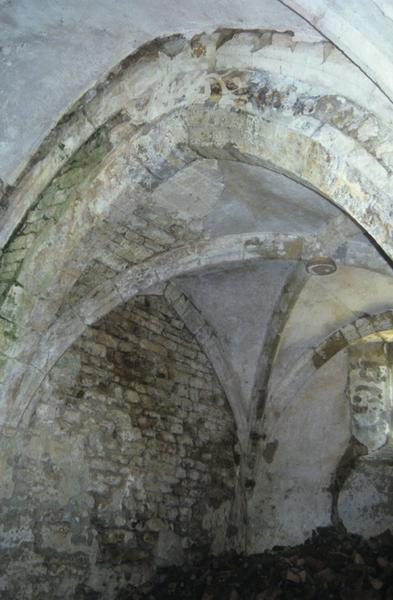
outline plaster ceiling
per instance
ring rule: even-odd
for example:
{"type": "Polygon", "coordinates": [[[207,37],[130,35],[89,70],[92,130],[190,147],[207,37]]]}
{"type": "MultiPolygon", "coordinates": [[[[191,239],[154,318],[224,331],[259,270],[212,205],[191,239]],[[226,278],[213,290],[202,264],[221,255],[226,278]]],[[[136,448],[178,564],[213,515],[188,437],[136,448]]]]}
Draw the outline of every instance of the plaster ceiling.
{"type": "Polygon", "coordinates": [[[299,234],[316,232],[326,225],[329,220],[339,215],[341,211],[319,195],[285,176],[262,167],[253,166],[233,161],[198,160],[161,186],[154,196],[156,205],[166,209],[170,207],[186,220],[191,218],[201,221],[201,226],[207,236],[216,237],[233,233],[246,233],[256,231],[267,231],[281,233],[295,233],[299,234]]]}
{"type": "MultiPolygon", "coordinates": [[[[317,239],[327,231],[332,255],[339,259],[344,257],[348,266],[340,265],[334,274],[325,277],[307,276],[304,266],[299,269],[300,293],[292,297],[293,307],[283,317],[280,343],[271,378],[272,387],[284,380],[287,371],[305,351],[311,348],[338,327],[365,312],[374,313],[389,308],[393,294],[393,280],[391,267],[362,230],[335,206],[313,191],[283,175],[264,168],[232,161],[198,160],[159,188],[154,201],[163,208],[174,207],[185,218],[192,218],[207,237],[258,231],[315,235],[317,239]],[[343,241],[336,222],[346,227],[343,241]]],[[[235,265],[224,268],[208,268],[198,273],[174,279],[175,284],[188,298],[213,330],[220,343],[225,360],[229,361],[242,397],[242,403],[250,408],[262,363],[274,349],[267,340],[269,328],[282,309],[280,302],[285,290],[292,285],[297,262],[278,260],[261,260],[247,265],[235,265]]]]}
{"type": "Polygon", "coordinates": [[[278,384],[285,375],[289,367],[308,349],[314,347],[331,332],[338,329],[342,325],[366,314],[375,314],[391,308],[393,295],[393,279],[392,274],[387,276],[364,269],[354,268],[347,266],[340,266],[335,274],[324,277],[311,277],[307,282],[302,290],[282,332],[281,340],[276,359],[272,386],[278,384]]]}
{"type": "MultiPolygon", "coordinates": [[[[368,231],[388,253],[391,249],[393,146],[392,11],[387,0],[183,0],[0,0],[0,208],[6,215],[1,270],[4,302],[0,312],[0,424],[3,441],[32,421],[41,383],[67,348],[93,324],[150,286],[151,294],[163,294],[176,315],[176,328],[186,326],[197,340],[221,382],[236,421],[238,441],[247,456],[245,488],[250,482],[265,501],[262,521],[249,519],[251,535],[270,528],[274,542],[280,522],[283,535],[295,531],[294,544],[308,531],[309,497],[315,505],[319,524],[330,524],[332,467],[342,457],[350,436],[349,411],[344,392],[347,379],[346,348],[371,331],[387,330],[383,340],[391,341],[393,282],[391,266],[364,231],[368,231]],[[338,270],[324,277],[309,274],[305,268],[308,258],[323,255],[333,257],[338,270]],[[119,66],[119,62],[146,43],[143,52],[119,66]],[[281,489],[282,504],[275,507],[274,487],[281,489]],[[262,454],[251,456],[258,443],[262,454]],[[51,129],[72,108],[55,130],[51,129]]],[[[131,325],[124,318],[118,327],[122,331],[131,325]]],[[[94,348],[101,357],[107,351],[94,348]]]]}
{"type": "Polygon", "coordinates": [[[389,95],[392,89],[391,66],[392,11],[386,0],[338,3],[330,0],[239,0],[201,1],[151,0],[142,3],[135,0],[95,0],[56,2],[49,0],[3,0],[0,4],[0,99],[2,107],[0,118],[0,178],[11,183],[29,156],[38,146],[48,131],[77,98],[98,81],[117,63],[144,43],[157,37],[175,33],[192,34],[224,27],[286,31],[292,32],[294,42],[330,40],[366,72],[389,95]]]}
{"type": "MultiPolygon", "coordinates": [[[[367,6],[364,1],[357,5],[359,16],[351,23],[351,2],[341,9],[335,2],[299,2],[271,0],[230,2],[153,0],[142,3],[131,0],[71,2],[11,0],[0,3],[1,40],[0,69],[2,111],[0,117],[0,182],[12,184],[57,119],[97,81],[104,81],[109,69],[144,43],[172,33],[197,34],[223,28],[259,29],[258,47],[254,49],[253,32],[246,44],[246,69],[253,67],[256,54],[264,49],[266,31],[288,32],[268,45],[262,68],[287,79],[293,66],[288,52],[295,55],[295,80],[304,83],[308,94],[326,85],[324,104],[307,95],[312,114],[306,124],[305,105],[293,103],[290,135],[307,136],[310,130],[329,147],[342,144],[341,153],[354,155],[373,183],[386,174],[392,149],[381,133],[381,146],[373,145],[379,125],[376,119],[387,112],[379,113],[381,91],[390,116],[389,79],[381,86],[377,51],[391,29],[390,12],[381,0],[377,22],[382,33],[379,39],[374,25],[364,18],[367,6]],[[345,95],[352,85],[357,90],[347,98],[376,97],[375,119],[348,105],[345,95]],[[337,65],[344,65],[342,73],[351,73],[350,81],[337,82],[337,65]],[[369,41],[367,69],[361,43],[365,35],[369,41]],[[358,142],[369,143],[372,161],[358,142]],[[342,42],[340,32],[352,34],[342,42]],[[309,63],[304,58],[316,51],[309,63]],[[307,75],[303,77],[303,66],[307,64],[307,75]],[[316,125],[319,110],[323,119],[316,125]],[[332,52],[335,59],[326,60],[332,52]]],[[[196,274],[175,280],[217,334],[245,397],[250,398],[256,379],[260,358],[265,350],[273,355],[276,347],[264,348],[266,333],[277,311],[281,318],[276,334],[282,335],[281,348],[312,345],[321,333],[328,334],[344,320],[369,308],[391,306],[391,268],[360,228],[336,206],[312,190],[279,173],[265,168],[217,158],[241,155],[242,143],[238,143],[239,154],[213,154],[217,159],[196,160],[159,185],[151,196],[160,228],[160,213],[187,222],[196,240],[208,241],[232,235],[253,233],[294,234],[307,240],[309,252],[328,254],[348,265],[327,278],[309,278],[299,264],[277,259],[196,274]],[[288,286],[294,293],[280,305],[288,286]],[[372,269],[386,273],[382,283],[372,269]]],[[[226,52],[241,53],[242,34],[235,34],[224,48],[215,42],[216,60],[225,65],[226,52]]],[[[345,167],[332,160],[332,189],[339,191],[346,176],[345,167]]],[[[208,82],[206,102],[213,115],[216,111],[216,100],[208,82]]],[[[158,63],[159,72],[170,69],[171,58],[164,53],[164,60],[158,63]]],[[[287,147],[281,146],[282,172],[286,172],[287,147]]],[[[269,124],[276,107],[272,101],[264,117],[269,124]]],[[[312,170],[314,156],[304,156],[306,168],[312,170]]],[[[163,90],[146,88],[153,99],[163,90]]],[[[364,199],[357,188],[351,199],[364,199]]],[[[211,64],[206,66],[208,79],[214,70],[211,64]]],[[[291,83],[288,95],[300,91],[291,83]]],[[[153,154],[162,155],[159,143],[153,154]]],[[[120,268],[128,268],[127,255],[120,268]]],[[[316,165],[326,155],[315,156],[316,165]]],[[[231,111],[237,112],[236,96],[231,111]]],[[[188,74],[188,57],[183,66],[188,74]]],[[[102,234],[110,237],[103,225],[102,234]]]]}
{"type": "Polygon", "coordinates": [[[237,0],[203,1],[152,0],[141,2],[137,0],[93,0],[58,2],[50,0],[8,0],[0,3],[0,100],[2,107],[0,118],[0,178],[7,180],[18,170],[18,166],[40,143],[48,130],[76,99],[98,81],[105,78],[106,73],[123,58],[151,39],[173,33],[195,34],[204,31],[213,31],[219,27],[250,28],[261,27],[268,30],[295,31],[295,39],[317,41],[322,38],[318,32],[277,0],[237,0]]]}
{"type": "Polygon", "coordinates": [[[259,264],[227,271],[214,272],[176,279],[176,284],[202,313],[219,337],[223,348],[238,379],[245,401],[250,402],[261,352],[264,344],[266,332],[276,303],[294,265],[287,261],[263,261],[259,264]]]}

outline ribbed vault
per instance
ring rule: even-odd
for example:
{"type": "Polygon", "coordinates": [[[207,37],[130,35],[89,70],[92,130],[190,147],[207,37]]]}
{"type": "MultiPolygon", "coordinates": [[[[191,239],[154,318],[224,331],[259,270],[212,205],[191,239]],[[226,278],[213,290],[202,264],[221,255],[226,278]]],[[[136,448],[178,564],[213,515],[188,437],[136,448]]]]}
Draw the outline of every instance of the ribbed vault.
{"type": "MultiPolygon", "coordinates": [[[[318,191],[350,215],[390,253],[389,197],[389,167],[374,158],[379,146],[374,133],[371,147],[365,134],[355,134],[371,117],[367,109],[351,108],[352,99],[334,99],[328,89],[311,90],[310,84],[263,70],[264,56],[258,71],[258,42],[264,47],[264,32],[235,32],[223,38],[221,33],[194,38],[189,42],[182,37],[159,41],[131,58],[91,101],[88,95],[73,114],[59,126],[15,191],[10,190],[8,218],[4,226],[4,236],[10,236],[12,226],[16,231],[5,251],[3,260],[9,281],[2,310],[6,344],[1,345],[8,364],[2,387],[9,407],[3,413],[5,422],[16,423],[34,392],[33,379],[39,381],[71,341],[70,332],[80,333],[85,324],[141,291],[140,280],[144,288],[176,272],[164,253],[176,247],[177,263],[190,270],[202,267],[203,251],[192,259],[188,245],[207,238],[199,215],[175,208],[167,202],[160,206],[160,188],[197,160],[235,160],[276,171],[318,191]],[[103,254],[120,254],[114,241],[122,233],[123,257],[99,269],[102,283],[91,291],[84,285],[81,300],[77,290],[83,274],[103,254]],[[81,134],[90,132],[90,141],[64,164],[78,141],[67,142],[78,121],[81,134]],[[60,349],[48,351],[48,336],[65,328],[68,336],[55,335],[60,349]],[[153,241],[144,239],[146,221],[151,224],[153,241]],[[252,58],[252,69],[244,70],[247,52],[252,58]],[[91,122],[102,128],[92,138],[91,122]],[[45,183],[63,165],[51,184],[43,190],[45,183]],[[154,80],[155,93],[143,101],[154,80]],[[368,165],[367,178],[362,168],[367,156],[368,165]],[[9,273],[15,267],[15,282],[9,273]],[[22,225],[17,225],[18,215],[22,216],[22,225]]],[[[279,257],[297,260],[301,254],[323,253],[316,235],[309,246],[294,239],[283,243],[270,232],[279,257]]],[[[216,239],[216,264],[226,251],[216,239]]],[[[251,236],[243,242],[246,254],[255,242],[251,236]]],[[[244,250],[239,248],[238,261],[245,258],[244,250]]]]}
{"type": "MultiPolygon", "coordinates": [[[[106,399],[115,420],[115,402],[134,402],[134,393],[140,394],[152,420],[162,417],[148,405],[164,379],[165,401],[182,412],[181,428],[174,414],[165,442],[182,433],[189,405],[194,429],[217,431],[230,448],[228,493],[223,494],[224,511],[193,514],[190,522],[208,529],[219,550],[231,547],[252,552],[280,543],[298,543],[316,527],[338,519],[339,491],[335,474],[348,447],[352,444],[347,384],[352,344],[361,344],[371,334],[390,344],[386,331],[392,329],[392,168],[393,135],[390,90],[374,87],[373,78],[324,37],[297,39],[290,31],[260,29],[248,30],[221,28],[212,33],[176,34],[149,42],[114,67],[106,79],[80,97],[49,134],[24,168],[17,168],[3,187],[0,271],[0,423],[4,448],[25,437],[50,408],[51,395],[71,421],[79,445],[83,439],[78,408],[68,416],[68,400],[81,410],[100,428],[88,398],[106,399]],[[196,414],[210,405],[217,407],[212,419],[196,414]],[[143,382],[127,381],[128,366],[143,382]],[[215,535],[224,520],[226,534],[215,535]],[[171,351],[177,368],[171,376],[171,351]],[[67,392],[59,390],[66,376],[67,392]],[[123,333],[119,315],[125,316],[123,333]]],[[[193,455],[186,435],[177,449],[198,462],[201,472],[209,468],[201,439],[193,455]]],[[[121,453],[116,435],[105,438],[105,448],[121,453]]],[[[133,417],[144,423],[139,407],[131,406],[133,417]]],[[[123,422],[121,443],[132,442],[123,422]]],[[[213,448],[214,435],[203,430],[213,448]]],[[[136,510],[127,499],[129,515],[136,510]]],[[[386,347],[375,352],[379,361],[386,347]]],[[[137,502],[145,502],[142,488],[137,502]]],[[[98,498],[95,509],[104,511],[98,498]]],[[[200,531],[191,534],[200,541],[200,531]]]]}

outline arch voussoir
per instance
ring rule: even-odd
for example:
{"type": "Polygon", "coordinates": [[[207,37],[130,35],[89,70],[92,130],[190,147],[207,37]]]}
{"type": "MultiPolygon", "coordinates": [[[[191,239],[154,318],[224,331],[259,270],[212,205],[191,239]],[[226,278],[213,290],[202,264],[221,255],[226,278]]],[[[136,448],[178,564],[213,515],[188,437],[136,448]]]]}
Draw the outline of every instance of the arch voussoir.
{"type": "MultiPolygon", "coordinates": [[[[74,116],[62,123],[13,191],[7,191],[10,197],[2,240],[9,244],[26,235],[25,247],[12,249],[10,262],[2,264],[7,293],[0,312],[3,355],[19,359],[17,371],[25,364],[44,371],[56,361],[56,352],[48,359],[44,344],[74,315],[78,322],[75,332],[142,290],[185,269],[196,270],[211,261],[203,244],[182,258],[182,267],[174,268],[166,261],[179,258],[183,248],[200,242],[201,232],[191,219],[176,216],[176,209],[157,207],[155,194],[160,185],[200,158],[227,159],[267,167],[314,189],[352,217],[392,258],[392,198],[388,165],[376,159],[377,146],[374,142],[369,149],[361,136],[349,135],[348,115],[343,118],[337,103],[323,101],[330,93],[319,86],[316,100],[306,95],[312,88],[311,82],[290,81],[276,73],[269,73],[263,55],[256,56],[248,35],[236,36],[236,43],[246,45],[241,61],[249,54],[252,67],[238,69],[240,60],[234,50],[224,55],[214,36],[207,38],[208,51],[197,57],[188,43],[172,59],[160,51],[153,53],[143,81],[137,81],[144,73],[141,55],[132,60],[92,99],[84,98],[74,116]],[[153,263],[146,265],[146,252],[141,259],[132,243],[118,261],[119,273],[112,271],[99,289],[86,292],[84,301],[73,306],[72,293],[81,276],[93,261],[98,259],[122,227],[142,239],[148,227],[160,232],[160,240],[147,250],[153,263]],[[94,135],[94,128],[107,122],[106,142],[94,148],[100,159],[90,167],[89,177],[76,177],[75,169],[61,170],[75,158],[77,149],[94,135]],[[56,184],[55,205],[47,207],[38,201],[52,180],[56,184]],[[34,231],[37,214],[41,209],[46,224],[34,231]],[[63,191],[64,175],[71,176],[70,194],[63,191]],[[76,123],[83,124],[79,137],[72,139],[76,123]],[[30,192],[19,206],[19,200],[30,186],[30,192]],[[29,238],[23,228],[26,223],[31,224],[29,238]],[[152,85],[158,86],[153,95],[157,106],[152,105],[152,85]],[[368,166],[367,177],[364,172],[366,161],[368,166]],[[12,197],[18,205],[14,211],[12,197]],[[112,109],[109,103],[116,96],[112,109]]],[[[272,255],[297,261],[302,255],[304,242],[290,237],[252,241],[250,236],[231,251],[212,245],[215,261],[242,261],[272,255]]],[[[21,377],[11,377],[3,364],[4,397],[15,398],[15,408],[22,399],[21,377]]],[[[367,111],[358,106],[353,112],[358,127],[367,111]]],[[[391,132],[385,130],[381,136],[385,144],[391,132]]],[[[59,349],[67,347],[66,336],[59,344],[59,349]]]]}

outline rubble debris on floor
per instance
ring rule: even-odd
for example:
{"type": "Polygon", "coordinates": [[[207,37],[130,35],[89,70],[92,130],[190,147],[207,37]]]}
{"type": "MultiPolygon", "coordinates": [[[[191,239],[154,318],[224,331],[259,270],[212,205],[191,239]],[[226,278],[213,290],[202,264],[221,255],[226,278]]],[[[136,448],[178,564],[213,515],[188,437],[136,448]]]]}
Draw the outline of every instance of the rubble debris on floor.
{"type": "Polygon", "coordinates": [[[284,600],[293,598],[323,600],[356,600],[393,599],[393,535],[389,530],[374,538],[366,540],[357,535],[348,534],[331,528],[319,528],[305,544],[294,547],[277,547],[262,554],[247,556],[228,554],[203,560],[198,565],[162,569],[158,572],[154,586],[151,590],[132,596],[132,600],[276,600],[284,600]]]}

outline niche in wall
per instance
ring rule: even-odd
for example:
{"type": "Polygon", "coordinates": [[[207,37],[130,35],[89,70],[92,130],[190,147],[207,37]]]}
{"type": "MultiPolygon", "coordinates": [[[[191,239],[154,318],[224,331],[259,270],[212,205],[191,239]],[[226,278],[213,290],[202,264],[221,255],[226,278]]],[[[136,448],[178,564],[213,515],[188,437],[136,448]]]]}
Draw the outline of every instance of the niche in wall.
{"type": "Polygon", "coordinates": [[[109,599],[118,597],[119,590],[127,591],[149,579],[157,565],[179,564],[225,548],[235,483],[235,427],[229,404],[212,368],[197,342],[160,296],[145,296],[137,298],[118,308],[86,331],[60,360],[39,392],[38,408],[26,433],[17,440],[4,459],[11,469],[12,485],[1,489],[2,535],[0,539],[5,555],[1,568],[5,578],[11,573],[6,567],[13,564],[9,587],[14,598],[24,593],[25,585],[33,586],[35,597],[83,598],[94,591],[109,599]]]}

